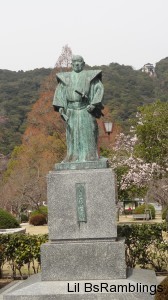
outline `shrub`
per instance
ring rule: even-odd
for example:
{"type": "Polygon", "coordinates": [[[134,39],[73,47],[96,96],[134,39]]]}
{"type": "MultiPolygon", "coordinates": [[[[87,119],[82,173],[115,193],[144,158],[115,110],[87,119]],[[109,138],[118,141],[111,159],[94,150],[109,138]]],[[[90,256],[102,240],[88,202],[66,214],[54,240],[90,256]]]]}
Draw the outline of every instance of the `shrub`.
{"type": "Polygon", "coordinates": [[[27,215],[25,214],[21,214],[20,218],[21,216],[21,222],[28,222],[29,219],[27,215]]]}
{"type": "Polygon", "coordinates": [[[167,207],[163,210],[162,215],[162,219],[165,220],[166,218],[166,216],[168,212],[168,207],[167,207]]]}
{"type": "Polygon", "coordinates": [[[159,285],[157,289],[156,295],[155,296],[155,300],[167,300],[168,298],[168,277],[166,277],[159,285]]]}
{"type": "Polygon", "coordinates": [[[9,240],[9,235],[5,234],[1,234],[0,237],[0,279],[2,278],[3,272],[3,266],[5,262],[6,258],[5,252],[6,246],[9,240]]]}
{"type": "Polygon", "coordinates": [[[40,206],[38,210],[35,210],[31,212],[30,217],[30,219],[33,215],[34,216],[41,214],[45,217],[46,222],[47,224],[48,216],[48,210],[47,206],[40,206]]]}
{"type": "Polygon", "coordinates": [[[39,212],[45,216],[46,217],[46,221],[48,217],[48,207],[46,206],[40,206],[39,208],[39,212]]]}
{"type": "Polygon", "coordinates": [[[144,214],[146,209],[149,210],[151,210],[152,219],[155,219],[155,209],[153,205],[149,204],[143,204],[139,206],[135,208],[136,209],[132,212],[135,214],[144,214]]]}
{"type": "Polygon", "coordinates": [[[29,220],[29,223],[35,226],[38,226],[43,225],[47,223],[46,221],[46,217],[42,214],[35,214],[37,215],[32,215],[29,220]]]}
{"type": "Polygon", "coordinates": [[[4,210],[0,209],[0,229],[18,228],[20,227],[20,226],[17,220],[8,212],[4,210]]]}
{"type": "Polygon", "coordinates": [[[134,268],[137,264],[142,268],[147,268],[152,267],[156,271],[163,271],[168,270],[167,261],[167,241],[163,241],[162,231],[165,230],[165,224],[132,224],[130,225],[118,225],[117,230],[118,228],[118,237],[124,237],[126,246],[126,261],[127,267],[134,268]]]}
{"type": "Polygon", "coordinates": [[[24,235],[18,234],[4,234],[0,236],[0,276],[4,275],[3,274],[3,267],[4,263],[8,263],[11,269],[13,279],[14,278],[20,274],[22,279],[24,275],[29,275],[33,272],[38,273],[40,266],[40,248],[41,244],[46,242],[48,239],[48,235],[32,235],[22,234],[24,235]],[[25,268],[27,265],[27,271],[25,268]]]}

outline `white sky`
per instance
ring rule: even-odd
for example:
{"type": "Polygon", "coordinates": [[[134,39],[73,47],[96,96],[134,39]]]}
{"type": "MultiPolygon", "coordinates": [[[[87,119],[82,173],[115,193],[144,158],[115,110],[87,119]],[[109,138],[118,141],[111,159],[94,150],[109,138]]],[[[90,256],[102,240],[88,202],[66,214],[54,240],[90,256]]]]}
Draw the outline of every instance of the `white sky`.
{"type": "Polygon", "coordinates": [[[130,65],[137,69],[141,68],[144,64],[149,62],[154,64],[163,58],[168,57],[168,0],[0,0],[0,69],[16,70],[30,70],[43,67],[54,67],[64,45],[68,44],[71,48],[74,54],[79,54],[83,56],[86,63],[92,66],[105,64],[106,65],[112,62],[116,62],[120,64],[130,65]]]}

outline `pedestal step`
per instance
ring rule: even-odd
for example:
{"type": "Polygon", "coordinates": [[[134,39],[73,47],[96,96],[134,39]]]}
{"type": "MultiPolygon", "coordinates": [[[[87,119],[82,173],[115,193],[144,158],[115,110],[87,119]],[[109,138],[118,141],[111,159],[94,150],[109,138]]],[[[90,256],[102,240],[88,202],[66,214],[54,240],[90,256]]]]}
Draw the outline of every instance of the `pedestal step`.
{"type": "Polygon", "coordinates": [[[87,241],[73,242],[47,243],[42,245],[41,250],[42,274],[42,280],[76,280],[105,279],[105,280],[109,279],[126,278],[125,250],[124,240],[116,241],[102,240],[85,240],[87,241]]]}
{"type": "Polygon", "coordinates": [[[40,276],[32,276],[8,294],[4,296],[4,300],[126,300],[124,299],[131,300],[140,300],[144,299],[147,300],[153,300],[156,289],[157,284],[155,275],[153,271],[134,269],[135,270],[130,270],[127,279],[109,280],[104,280],[66,281],[41,281],[40,276]]]}

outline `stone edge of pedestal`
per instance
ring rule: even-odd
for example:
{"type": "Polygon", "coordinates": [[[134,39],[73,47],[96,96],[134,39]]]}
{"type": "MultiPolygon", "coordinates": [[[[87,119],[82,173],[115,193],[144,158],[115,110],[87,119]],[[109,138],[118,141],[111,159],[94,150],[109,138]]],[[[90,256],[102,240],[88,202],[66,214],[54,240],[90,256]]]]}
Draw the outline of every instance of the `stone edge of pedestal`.
{"type": "Polygon", "coordinates": [[[108,159],[104,158],[102,158],[100,159],[95,161],[77,162],[64,162],[55,164],[55,169],[56,171],[67,170],[74,170],[91,169],[96,169],[109,168],[109,164],[108,159]]]}
{"type": "Polygon", "coordinates": [[[150,295],[150,291],[149,290],[151,286],[157,286],[156,277],[154,271],[149,270],[135,269],[131,269],[128,271],[128,275],[127,279],[117,280],[112,280],[108,281],[102,280],[72,281],[50,281],[42,282],[40,278],[39,274],[31,276],[29,279],[21,283],[15,287],[8,293],[3,296],[5,300],[39,300],[105,300],[103,299],[112,300],[120,300],[131,299],[129,300],[144,299],[150,300],[154,299],[154,295],[150,295]],[[143,285],[148,286],[148,292],[122,292],[118,293],[102,292],[88,293],[68,292],[68,283],[71,288],[79,283],[79,286],[84,285],[85,282],[93,284],[106,283],[109,285],[127,285],[131,284],[139,287],[143,285]]]}

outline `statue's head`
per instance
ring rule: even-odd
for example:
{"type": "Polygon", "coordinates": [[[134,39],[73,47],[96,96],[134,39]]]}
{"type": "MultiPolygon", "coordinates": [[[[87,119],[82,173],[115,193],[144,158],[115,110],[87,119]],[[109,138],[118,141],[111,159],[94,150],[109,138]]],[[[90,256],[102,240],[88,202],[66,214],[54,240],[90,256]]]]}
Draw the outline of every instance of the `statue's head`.
{"type": "Polygon", "coordinates": [[[79,55],[73,55],[72,60],[72,67],[74,71],[78,73],[82,71],[85,65],[85,63],[83,57],[79,55]]]}

